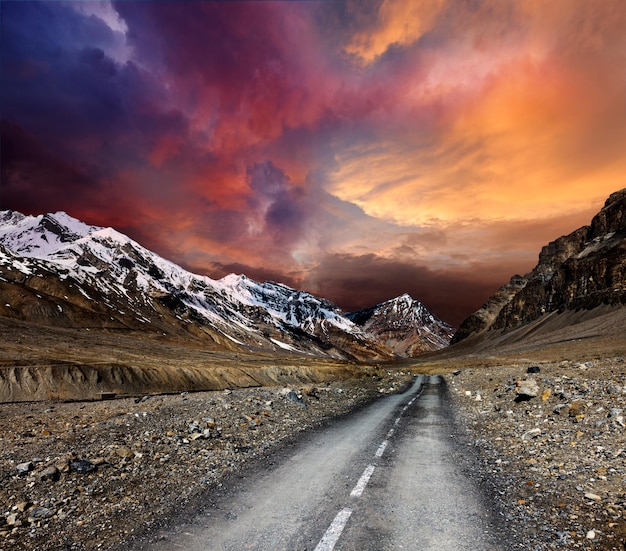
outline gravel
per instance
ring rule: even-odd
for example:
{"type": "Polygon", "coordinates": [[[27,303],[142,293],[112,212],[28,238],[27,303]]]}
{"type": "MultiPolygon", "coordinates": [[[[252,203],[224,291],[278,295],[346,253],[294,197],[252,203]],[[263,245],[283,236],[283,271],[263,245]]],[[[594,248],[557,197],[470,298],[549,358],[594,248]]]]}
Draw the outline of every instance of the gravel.
{"type": "MultiPolygon", "coordinates": [[[[166,519],[192,505],[207,492],[227,483],[228,477],[255,461],[271,461],[271,453],[290,442],[303,431],[329,422],[334,418],[366,403],[383,393],[396,392],[408,382],[409,374],[380,370],[374,376],[314,386],[310,385],[142,397],[100,402],[0,404],[0,551],[43,550],[132,549],[134,540],[158,529],[166,519]]],[[[467,452],[467,466],[492,498],[513,538],[526,550],[626,550],[626,360],[622,357],[584,362],[523,362],[500,368],[464,369],[445,375],[453,408],[467,452]]]]}
{"type": "Polygon", "coordinates": [[[467,443],[479,458],[479,476],[483,477],[504,515],[510,530],[523,537],[525,550],[576,549],[611,550],[625,551],[626,547],[626,427],[624,419],[626,408],[626,363],[623,357],[581,363],[568,361],[558,363],[522,364],[503,368],[465,370],[447,376],[450,393],[456,407],[457,419],[467,434],[467,443]]]}
{"type": "Polygon", "coordinates": [[[354,380],[286,388],[263,388],[142,397],[100,402],[0,404],[0,551],[42,550],[132,549],[134,540],[159,527],[164,520],[182,511],[206,492],[225,484],[228,477],[253,461],[262,460],[303,431],[323,424],[386,393],[403,388],[411,378],[409,373],[379,371],[373,375],[354,380]]]}

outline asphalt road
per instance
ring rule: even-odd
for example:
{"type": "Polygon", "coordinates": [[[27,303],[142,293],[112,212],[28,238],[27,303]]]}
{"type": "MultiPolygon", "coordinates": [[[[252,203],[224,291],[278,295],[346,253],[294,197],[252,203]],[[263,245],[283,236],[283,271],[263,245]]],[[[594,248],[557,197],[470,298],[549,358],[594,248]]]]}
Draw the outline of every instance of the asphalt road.
{"type": "Polygon", "coordinates": [[[459,455],[462,451],[451,437],[452,426],[445,397],[445,385],[439,377],[419,377],[406,393],[389,396],[321,431],[316,431],[277,461],[239,480],[228,493],[210,504],[192,521],[165,534],[161,541],[143,549],[158,551],[181,549],[192,551],[240,551],[244,550],[289,551],[477,550],[488,551],[509,548],[502,537],[502,526],[472,477],[460,466],[459,455]]]}

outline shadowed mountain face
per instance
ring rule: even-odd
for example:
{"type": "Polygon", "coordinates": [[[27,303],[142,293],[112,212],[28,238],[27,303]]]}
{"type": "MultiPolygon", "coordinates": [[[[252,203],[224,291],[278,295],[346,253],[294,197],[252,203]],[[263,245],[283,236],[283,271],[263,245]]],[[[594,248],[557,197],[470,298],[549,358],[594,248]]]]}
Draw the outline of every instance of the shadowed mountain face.
{"type": "Polygon", "coordinates": [[[569,310],[590,310],[602,305],[626,305],[626,188],[611,195],[600,212],[594,217],[589,226],[585,226],[544,246],[540,254],[537,266],[525,276],[514,275],[509,283],[500,288],[482,307],[463,322],[451,342],[457,343],[470,336],[490,330],[507,331],[533,321],[548,313],[569,310]]]}
{"type": "MultiPolygon", "coordinates": [[[[378,320],[376,331],[371,332],[354,323],[329,301],[273,282],[259,283],[244,276],[231,274],[219,280],[193,274],[151,252],[114,229],[89,226],[63,213],[29,216],[4,210],[0,215],[0,315],[25,321],[70,328],[125,329],[149,333],[194,337],[215,350],[271,351],[340,359],[386,360],[395,358],[399,351],[377,336],[384,331],[384,320],[378,320]]],[[[413,333],[405,335],[402,353],[413,354],[413,340],[419,340],[422,328],[414,328],[413,333]]],[[[403,321],[405,326],[422,322],[413,316],[403,321]]],[[[432,341],[433,346],[446,346],[444,339],[432,341]]],[[[399,323],[399,312],[392,323],[399,323]]]]}

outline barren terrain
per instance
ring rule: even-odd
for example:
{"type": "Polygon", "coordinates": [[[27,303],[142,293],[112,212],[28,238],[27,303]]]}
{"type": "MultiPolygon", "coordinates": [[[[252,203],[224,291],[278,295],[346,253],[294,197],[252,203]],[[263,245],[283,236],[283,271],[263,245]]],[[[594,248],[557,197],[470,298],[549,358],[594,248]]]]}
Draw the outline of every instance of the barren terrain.
{"type": "Polygon", "coordinates": [[[523,535],[530,549],[580,549],[625,550],[626,543],[626,309],[602,307],[593,311],[572,311],[550,314],[519,330],[504,334],[483,335],[471,342],[445,350],[413,367],[426,372],[445,372],[459,421],[466,431],[469,445],[478,455],[486,484],[494,488],[511,529],[523,535]],[[535,396],[518,395],[518,390],[535,382],[535,396]]]}
{"type": "Polygon", "coordinates": [[[444,373],[459,425],[467,437],[468,463],[498,502],[510,530],[528,542],[526,549],[592,549],[624,551],[626,530],[626,426],[626,340],[623,308],[594,313],[566,313],[545,318],[521,335],[491,336],[470,348],[458,346],[417,361],[368,366],[285,356],[219,354],[177,340],[142,340],[131,334],[98,333],[42,328],[14,322],[2,323],[0,360],[5,388],[28,390],[26,377],[10,382],[16,367],[35,375],[48,368],[47,397],[38,395],[40,401],[0,404],[0,549],[132,549],[137,537],[153,532],[175,513],[193,505],[256,460],[271,462],[273,453],[307,431],[379,396],[403,388],[415,373],[444,373]],[[106,387],[90,373],[104,373],[119,365],[120,387],[106,387]],[[534,380],[537,394],[519,399],[520,383],[534,380]],[[89,401],[66,402],[78,388],[89,401]],[[183,392],[174,384],[189,384],[190,379],[198,392],[183,392]],[[173,379],[179,370],[192,375],[173,379]],[[171,394],[158,394],[172,383],[171,394]],[[75,368],[82,376],[68,376],[75,368]]]}
{"type": "Polygon", "coordinates": [[[98,400],[105,396],[129,396],[186,391],[216,390],[296,383],[311,383],[359,376],[363,368],[352,363],[288,354],[257,352],[239,353],[213,350],[191,336],[181,337],[127,330],[117,330],[56,328],[1,317],[0,331],[0,402],[44,400],[98,400]]]}

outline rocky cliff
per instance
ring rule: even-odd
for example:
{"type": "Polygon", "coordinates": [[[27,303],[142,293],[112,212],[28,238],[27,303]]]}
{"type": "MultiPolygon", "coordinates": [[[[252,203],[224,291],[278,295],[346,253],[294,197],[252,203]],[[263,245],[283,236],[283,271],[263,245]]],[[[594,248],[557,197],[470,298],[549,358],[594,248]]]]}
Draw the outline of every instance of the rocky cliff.
{"type": "Polygon", "coordinates": [[[542,248],[537,265],[532,271],[524,276],[514,276],[509,283],[500,288],[481,308],[462,323],[452,342],[456,343],[470,336],[484,331],[497,329],[505,331],[537,319],[547,313],[566,310],[591,309],[603,304],[614,305],[626,305],[626,188],[611,195],[600,212],[592,219],[591,223],[555,240],[542,248]]]}

